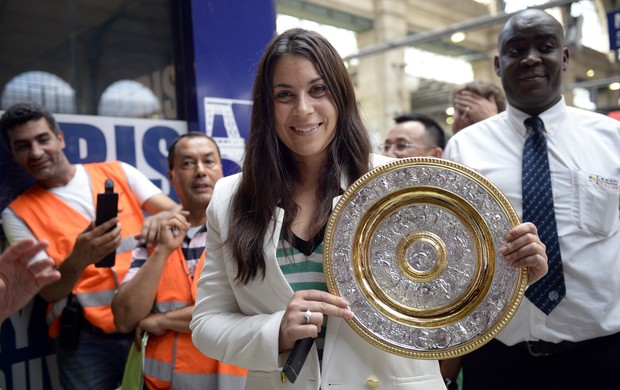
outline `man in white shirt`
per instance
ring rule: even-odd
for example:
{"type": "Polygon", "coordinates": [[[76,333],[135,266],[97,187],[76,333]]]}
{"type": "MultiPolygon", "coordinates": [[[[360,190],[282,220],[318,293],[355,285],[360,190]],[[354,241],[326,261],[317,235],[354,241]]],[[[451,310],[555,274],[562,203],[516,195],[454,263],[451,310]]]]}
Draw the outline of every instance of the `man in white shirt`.
{"type": "Polygon", "coordinates": [[[620,122],[599,114],[566,106],[561,90],[561,75],[568,67],[569,53],[564,44],[564,31],[559,22],[542,10],[528,9],[511,17],[499,34],[499,51],[494,61],[496,73],[501,79],[509,103],[506,111],[462,130],[449,141],[443,157],[459,162],[476,170],[488,178],[502,190],[521,216],[523,208],[522,185],[522,160],[524,143],[528,135],[524,122],[528,117],[538,117],[543,121],[546,138],[554,208],[566,290],[566,295],[547,315],[526,297],[512,320],[494,340],[464,358],[464,389],[618,389],[620,338],[620,241],[619,200],[620,156],[620,122]]]}

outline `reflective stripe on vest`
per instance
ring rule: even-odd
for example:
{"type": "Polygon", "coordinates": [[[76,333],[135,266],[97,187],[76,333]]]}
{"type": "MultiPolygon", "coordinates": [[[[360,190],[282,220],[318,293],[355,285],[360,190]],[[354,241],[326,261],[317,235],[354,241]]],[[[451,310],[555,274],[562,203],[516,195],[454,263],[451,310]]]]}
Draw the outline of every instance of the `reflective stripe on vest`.
{"type": "Polygon", "coordinates": [[[181,390],[206,389],[243,389],[245,384],[245,375],[237,375],[222,371],[214,373],[196,374],[189,374],[172,371],[172,364],[168,363],[164,363],[153,359],[145,359],[144,364],[145,370],[153,374],[146,377],[147,387],[152,388],[161,389],[165,388],[181,390]]]}
{"type": "MultiPolygon", "coordinates": [[[[38,240],[46,239],[50,242],[46,251],[58,266],[71,253],[76,238],[88,225],[90,221],[55,195],[35,184],[11,203],[10,207],[28,226],[38,240]],[[50,223],[50,221],[63,221],[58,223],[50,223]]],[[[110,305],[111,297],[128,270],[131,259],[131,251],[117,255],[115,268],[97,268],[91,265],[86,268],[72,290],[84,307],[83,312],[86,319],[92,324],[107,332],[115,332],[110,305]]],[[[96,194],[104,191],[104,183],[107,178],[112,178],[115,182],[115,189],[119,194],[119,216],[123,240],[134,236],[140,232],[144,218],[139,204],[132,194],[124,173],[119,162],[84,164],[90,180],[94,207],[96,208],[96,194]]],[[[62,300],[49,306],[47,319],[50,326],[49,332],[51,337],[56,337],[59,325],[59,317],[66,304],[66,300],[62,300]]]]}
{"type": "Polygon", "coordinates": [[[156,337],[150,336],[147,345],[147,352],[150,344],[151,349],[168,349],[171,353],[165,361],[144,356],[144,379],[149,389],[163,389],[192,390],[198,388],[238,389],[244,388],[246,370],[233,365],[223,364],[200,353],[195,347],[192,342],[190,333],[178,333],[169,331],[163,336],[156,337]],[[193,352],[188,355],[188,351],[193,352]],[[201,386],[196,386],[197,382],[201,386]],[[220,386],[210,386],[215,384],[220,386]],[[210,384],[206,387],[205,383],[210,384]]]}
{"type": "Polygon", "coordinates": [[[172,377],[173,371],[172,367],[173,367],[172,363],[166,363],[158,360],[145,357],[144,360],[144,373],[152,379],[162,383],[168,383],[172,377]]]}
{"type": "Polygon", "coordinates": [[[46,316],[46,321],[48,325],[52,323],[57,317],[59,317],[62,311],[67,304],[67,298],[64,298],[51,305],[48,306],[48,312],[46,316]]]}
{"type": "MultiPolygon", "coordinates": [[[[223,364],[202,354],[194,345],[191,339],[191,333],[183,333],[168,331],[162,336],[150,336],[144,353],[145,359],[144,374],[145,382],[149,388],[170,388],[181,389],[214,388],[203,383],[242,383],[233,388],[242,388],[245,381],[246,370],[232,365],[223,364]]],[[[194,273],[194,279],[190,278],[188,269],[181,248],[177,248],[166,261],[159,283],[153,311],[163,313],[194,305],[195,301],[197,283],[204,261],[204,252],[201,256],[194,273]]]]}
{"type": "Polygon", "coordinates": [[[181,309],[190,305],[186,302],[156,302],[153,307],[153,311],[157,313],[164,313],[181,309]]]}
{"type": "MultiPolygon", "coordinates": [[[[82,308],[86,308],[105,307],[110,305],[116,291],[116,289],[110,290],[87,293],[76,294],[75,296],[82,308]]],[[[48,325],[49,324],[56,319],[62,312],[67,303],[67,299],[63,297],[63,299],[53,304],[52,307],[47,316],[48,325]]]]}

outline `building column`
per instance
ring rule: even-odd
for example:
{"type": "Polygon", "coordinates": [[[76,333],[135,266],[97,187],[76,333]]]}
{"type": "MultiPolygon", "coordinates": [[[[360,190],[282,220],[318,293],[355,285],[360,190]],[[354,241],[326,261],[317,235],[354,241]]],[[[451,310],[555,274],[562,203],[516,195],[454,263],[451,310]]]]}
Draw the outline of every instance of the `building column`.
{"type": "MultiPolygon", "coordinates": [[[[393,116],[409,110],[409,93],[406,83],[405,70],[404,47],[387,51],[382,53],[360,58],[357,66],[356,91],[360,104],[363,117],[371,133],[375,133],[381,142],[387,130],[393,123],[393,116]]],[[[407,35],[406,10],[406,0],[375,0],[375,7],[374,28],[358,34],[358,45],[360,49],[403,38],[407,35]]]]}

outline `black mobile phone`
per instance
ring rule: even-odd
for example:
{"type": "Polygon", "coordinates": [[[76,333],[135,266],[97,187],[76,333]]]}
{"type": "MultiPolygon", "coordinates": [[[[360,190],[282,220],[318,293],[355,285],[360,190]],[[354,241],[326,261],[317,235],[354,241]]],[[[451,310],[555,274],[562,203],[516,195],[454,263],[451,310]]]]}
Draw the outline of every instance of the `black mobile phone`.
{"type": "MultiPolygon", "coordinates": [[[[97,194],[96,219],[96,226],[97,226],[117,216],[118,212],[118,193],[114,192],[114,183],[112,179],[107,179],[104,184],[106,192],[97,194]]],[[[113,267],[115,263],[115,251],[112,251],[94,265],[97,267],[113,267]]]]}
{"type": "Polygon", "coordinates": [[[295,383],[296,379],[300,372],[315,340],[314,338],[306,338],[304,339],[300,339],[296,341],[283,368],[282,373],[291,383],[295,383]]]}

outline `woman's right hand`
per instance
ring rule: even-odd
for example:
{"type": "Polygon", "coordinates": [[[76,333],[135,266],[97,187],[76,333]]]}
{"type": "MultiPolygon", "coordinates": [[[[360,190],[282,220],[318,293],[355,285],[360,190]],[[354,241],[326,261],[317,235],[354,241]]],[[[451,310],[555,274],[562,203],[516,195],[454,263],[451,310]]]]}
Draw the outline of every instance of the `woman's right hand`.
{"type": "Polygon", "coordinates": [[[284,314],[280,325],[279,340],[279,351],[283,352],[291,349],[297,340],[310,337],[313,338],[317,337],[321,329],[325,316],[348,318],[352,317],[353,313],[348,308],[349,304],[345,299],[320,290],[302,290],[295,293],[288,305],[284,314]],[[309,316],[305,313],[310,312],[309,316]]]}

